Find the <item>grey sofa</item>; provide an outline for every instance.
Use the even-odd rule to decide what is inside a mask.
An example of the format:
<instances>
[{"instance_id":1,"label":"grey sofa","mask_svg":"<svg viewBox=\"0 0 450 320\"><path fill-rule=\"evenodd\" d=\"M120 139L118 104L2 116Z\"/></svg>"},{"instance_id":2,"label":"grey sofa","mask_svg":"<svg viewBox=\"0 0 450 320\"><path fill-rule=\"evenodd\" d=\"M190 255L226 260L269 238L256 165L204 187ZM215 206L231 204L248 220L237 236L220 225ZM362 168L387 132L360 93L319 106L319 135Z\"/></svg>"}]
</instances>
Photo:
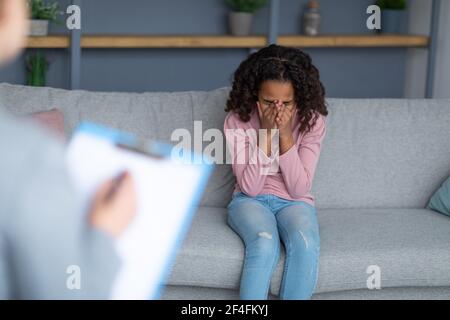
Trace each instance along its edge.
<instances>
[{"instance_id":1,"label":"grey sofa","mask_svg":"<svg viewBox=\"0 0 450 320\"><path fill-rule=\"evenodd\" d=\"M321 251L318 284L313 299L407 299L450 298L450 218L425 209L430 196L450 174L450 100L328 99L330 114L327 121L328 131L314 183L321 237ZM65 115L67 135L71 133L81 120L90 120L132 132L142 137L169 141L174 129L185 128L193 132L194 120L202 121L203 130L222 127L225 115L224 108L228 92L227 88L206 92L164 93L101 93L32 88L2 84L0 88L0 101L13 113L20 115L59 107ZM241 239L226 225L226 208L232 193L234 181L229 164L216 167L192 226L174 265L163 298L168 299L237 299L244 249ZM378 266L381 273L381 290L367 290L368 266ZM279 290L284 258L282 257L271 284L271 298L276 299Z\"/></svg>"}]
</instances>

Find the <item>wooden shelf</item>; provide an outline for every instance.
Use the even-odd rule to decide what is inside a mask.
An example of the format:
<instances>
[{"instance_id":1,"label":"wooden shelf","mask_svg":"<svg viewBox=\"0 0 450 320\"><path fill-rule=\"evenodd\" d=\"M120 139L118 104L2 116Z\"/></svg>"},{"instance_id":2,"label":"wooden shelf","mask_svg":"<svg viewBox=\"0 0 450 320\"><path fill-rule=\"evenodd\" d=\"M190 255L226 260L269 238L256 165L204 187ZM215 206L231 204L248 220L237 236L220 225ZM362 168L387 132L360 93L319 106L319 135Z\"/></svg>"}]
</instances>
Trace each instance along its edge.
<instances>
[{"instance_id":1,"label":"wooden shelf","mask_svg":"<svg viewBox=\"0 0 450 320\"><path fill-rule=\"evenodd\" d=\"M246 37L224 36L115 36L91 35L82 37L81 44L82 48L91 49L97 48L110 49L127 48L131 49L148 48L261 48L268 44L266 36L250 36ZM426 36L412 35L324 35L316 37L312 37L292 35L279 36L279 44L292 47L311 48L333 48L348 47L352 48L369 47L427 47L430 39ZM29 37L28 40L27 48L70 48L70 37L66 36L49 36L47 37Z\"/></svg>"},{"instance_id":2,"label":"wooden shelf","mask_svg":"<svg viewBox=\"0 0 450 320\"><path fill-rule=\"evenodd\" d=\"M426 47L429 43L429 39L427 36L413 35L331 35L325 36L312 37L302 36L283 36L279 37L279 44L281 45L293 47L315 48L338 47L348 47L352 48L363 47Z\"/></svg>"},{"instance_id":3,"label":"wooden shelf","mask_svg":"<svg viewBox=\"0 0 450 320\"><path fill-rule=\"evenodd\" d=\"M263 47L266 45L267 41L265 36L235 37L232 36L84 36L82 39L81 44L83 48L244 48Z\"/></svg>"},{"instance_id":4,"label":"wooden shelf","mask_svg":"<svg viewBox=\"0 0 450 320\"><path fill-rule=\"evenodd\" d=\"M70 38L67 36L47 36L45 37L28 37L28 39L26 47L29 48L53 48L58 49L69 48L70 46Z\"/></svg>"}]
</instances>

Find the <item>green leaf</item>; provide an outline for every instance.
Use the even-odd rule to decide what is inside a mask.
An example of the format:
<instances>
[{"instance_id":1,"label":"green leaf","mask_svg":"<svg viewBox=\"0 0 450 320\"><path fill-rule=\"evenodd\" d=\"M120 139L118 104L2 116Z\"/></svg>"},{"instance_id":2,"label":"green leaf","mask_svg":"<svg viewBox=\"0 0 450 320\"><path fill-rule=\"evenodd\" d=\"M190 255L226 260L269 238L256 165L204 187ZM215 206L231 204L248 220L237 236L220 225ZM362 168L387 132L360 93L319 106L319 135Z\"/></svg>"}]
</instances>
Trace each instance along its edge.
<instances>
[{"instance_id":1,"label":"green leaf","mask_svg":"<svg viewBox=\"0 0 450 320\"><path fill-rule=\"evenodd\" d=\"M231 7L231 9L237 12L253 13L257 11L267 5L267 0L225 0L226 4Z\"/></svg>"},{"instance_id":2,"label":"green leaf","mask_svg":"<svg viewBox=\"0 0 450 320\"><path fill-rule=\"evenodd\" d=\"M48 69L49 65L44 54L38 51L36 53L28 55L26 59L27 81L27 85L32 86L46 86L46 73Z\"/></svg>"},{"instance_id":3,"label":"green leaf","mask_svg":"<svg viewBox=\"0 0 450 320\"><path fill-rule=\"evenodd\" d=\"M59 10L59 6L58 2L47 3L43 0L28 0L28 7L29 5L31 19L42 20L48 20L53 22L57 22L59 17L63 13Z\"/></svg>"},{"instance_id":4,"label":"green leaf","mask_svg":"<svg viewBox=\"0 0 450 320\"><path fill-rule=\"evenodd\" d=\"M407 7L407 1L405 0L379 0L375 3L382 9L399 10L405 10Z\"/></svg>"}]
</instances>

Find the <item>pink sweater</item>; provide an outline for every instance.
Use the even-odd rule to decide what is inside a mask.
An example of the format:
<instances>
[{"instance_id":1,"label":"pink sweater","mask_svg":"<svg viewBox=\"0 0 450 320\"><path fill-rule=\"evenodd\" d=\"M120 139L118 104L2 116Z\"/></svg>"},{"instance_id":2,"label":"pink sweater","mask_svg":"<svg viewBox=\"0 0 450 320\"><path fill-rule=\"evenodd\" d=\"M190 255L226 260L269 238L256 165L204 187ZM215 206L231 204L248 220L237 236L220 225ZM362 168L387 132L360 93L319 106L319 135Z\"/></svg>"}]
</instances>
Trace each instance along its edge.
<instances>
[{"instance_id":1,"label":"pink sweater","mask_svg":"<svg viewBox=\"0 0 450 320\"><path fill-rule=\"evenodd\" d=\"M275 157L268 158L257 146L252 149L249 137L245 138L245 144L241 144L242 150L236 150L236 141L242 138L242 134L236 134L236 130L229 129L249 129L260 130L260 122L258 113L254 110L251 115L250 121L246 123L240 120L239 116L233 112L229 113L225 119L224 128L229 148L233 146L231 142L234 138L234 152L231 152L233 164L233 171L237 181L235 191L244 193L252 197L263 194L272 194L287 200L304 201L314 206L314 198L310 193L317 163L319 158L322 142L326 132L325 117L320 116L315 125L308 134L299 134L300 124L296 113L293 123L293 136L296 143L290 150L279 156L277 172L269 175L260 173L266 168L273 164ZM245 159L243 162L241 151L246 153ZM238 156L241 161L238 163Z\"/></svg>"}]
</instances>

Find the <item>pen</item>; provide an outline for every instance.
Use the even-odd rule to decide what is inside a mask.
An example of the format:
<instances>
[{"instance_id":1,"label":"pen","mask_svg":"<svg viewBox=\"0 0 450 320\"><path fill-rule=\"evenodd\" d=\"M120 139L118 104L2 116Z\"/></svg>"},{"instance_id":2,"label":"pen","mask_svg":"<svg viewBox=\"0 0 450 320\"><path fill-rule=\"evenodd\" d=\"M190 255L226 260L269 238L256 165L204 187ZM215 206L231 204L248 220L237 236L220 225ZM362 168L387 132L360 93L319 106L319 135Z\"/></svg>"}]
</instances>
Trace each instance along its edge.
<instances>
[{"instance_id":1,"label":"pen","mask_svg":"<svg viewBox=\"0 0 450 320\"><path fill-rule=\"evenodd\" d=\"M123 172L113 179L112 184L112 185L106 196L106 200L108 201L112 199L112 198L120 187L125 178L128 176L128 172L125 171Z\"/></svg>"}]
</instances>

